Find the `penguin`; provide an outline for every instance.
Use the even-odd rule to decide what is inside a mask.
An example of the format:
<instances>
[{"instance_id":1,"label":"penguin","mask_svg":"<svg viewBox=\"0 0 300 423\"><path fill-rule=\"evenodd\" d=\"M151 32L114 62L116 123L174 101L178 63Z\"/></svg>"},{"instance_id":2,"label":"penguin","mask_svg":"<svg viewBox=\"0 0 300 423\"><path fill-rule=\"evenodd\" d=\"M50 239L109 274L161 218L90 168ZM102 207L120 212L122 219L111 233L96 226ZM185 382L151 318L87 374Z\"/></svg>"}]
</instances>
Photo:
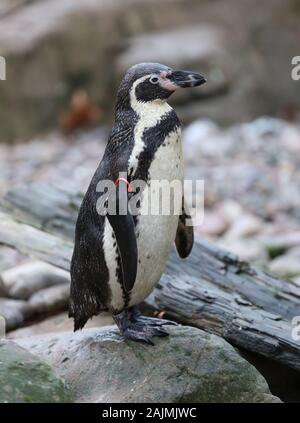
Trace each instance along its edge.
<instances>
[{"instance_id":1,"label":"penguin","mask_svg":"<svg viewBox=\"0 0 300 423\"><path fill-rule=\"evenodd\" d=\"M183 163L181 139L181 124L174 110L168 103L168 99L177 89L200 86L206 82L203 76L195 72L176 70L158 63L142 63L133 66L127 71L118 89L115 111L115 119L102 160L97 168L82 202L76 223L74 248L71 263L71 284L69 308L69 316L74 319L74 331L82 329L88 320L102 311L110 311L122 335L126 338L154 345L152 338L156 336L167 336L169 332L162 326L177 323L167 320L143 316L138 307L155 287L163 274L169 254L175 241L178 257L187 258L193 246L193 227L186 224L189 215L184 203L184 197L180 198L180 213L163 214L159 213L153 214L145 212L149 204L146 200L145 189L141 188L136 203L138 212L133 214L130 205L130 198L136 194L132 187L137 180L145 183L144 187L149 187L153 181L183 181ZM108 181L116 188L112 197L115 205L115 210L100 214L97 207L98 201L106 199L103 203L107 205L107 197L97 189L99 182ZM127 204L121 213L121 203Z\"/></svg>"}]
</instances>

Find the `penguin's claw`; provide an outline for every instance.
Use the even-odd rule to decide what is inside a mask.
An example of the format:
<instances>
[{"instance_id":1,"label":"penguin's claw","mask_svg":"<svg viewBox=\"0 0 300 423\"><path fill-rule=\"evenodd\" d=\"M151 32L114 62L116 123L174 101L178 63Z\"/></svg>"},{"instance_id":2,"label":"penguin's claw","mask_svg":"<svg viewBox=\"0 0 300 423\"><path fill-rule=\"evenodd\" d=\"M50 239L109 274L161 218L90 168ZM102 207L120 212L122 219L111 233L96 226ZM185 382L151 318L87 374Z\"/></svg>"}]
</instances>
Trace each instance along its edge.
<instances>
[{"instance_id":1,"label":"penguin's claw","mask_svg":"<svg viewBox=\"0 0 300 423\"><path fill-rule=\"evenodd\" d=\"M114 316L114 319L121 333L125 338L133 340L140 342L144 342L151 345L154 345L152 339L154 336L163 337L170 335L162 326L168 324L173 324L177 325L177 323L166 320L153 318L144 316L134 308L128 309L119 314Z\"/></svg>"},{"instance_id":2,"label":"penguin's claw","mask_svg":"<svg viewBox=\"0 0 300 423\"><path fill-rule=\"evenodd\" d=\"M164 319L148 317L147 316L143 316L138 319L138 321L140 321L144 322L148 325L152 326L156 326L171 325L178 326L178 324L177 322Z\"/></svg>"},{"instance_id":3,"label":"penguin's claw","mask_svg":"<svg viewBox=\"0 0 300 423\"><path fill-rule=\"evenodd\" d=\"M178 323L170 320L157 318L145 316L141 313L138 306L134 306L129 309L130 314L131 312L131 317L133 321L141 323L141 322L151 326L155 326L172 325L178 326Z\"/></svg>"},{"instance_id":4,"label":"penguin's claw","mask_svg":"<svg viewBox=\"0 0 300 423\"><path fill-rule=\"evenodd\" d=\"M125 338L139 342L144 342L150 345L154 346L154 344L151 339L152 338L148 336L142 332L138 331L138 330L127 328L122 334Z\"/></svg>"},{"instance_id":5,"label":"penguin's claw","mask_svg":"<svg viewBox=\"0 0 300 423\"><path fill-rule=\"evenodd\" d=\"M151 327L147 326L135 325L133 323L133 325L124 330L123 330L122 334L125 338L130 339L135 341L144 342L153 346L154 346L152 339L155 336L161 337L168 336L169 334L166 330L159 327Z\"/></svg>"}]
</instances>

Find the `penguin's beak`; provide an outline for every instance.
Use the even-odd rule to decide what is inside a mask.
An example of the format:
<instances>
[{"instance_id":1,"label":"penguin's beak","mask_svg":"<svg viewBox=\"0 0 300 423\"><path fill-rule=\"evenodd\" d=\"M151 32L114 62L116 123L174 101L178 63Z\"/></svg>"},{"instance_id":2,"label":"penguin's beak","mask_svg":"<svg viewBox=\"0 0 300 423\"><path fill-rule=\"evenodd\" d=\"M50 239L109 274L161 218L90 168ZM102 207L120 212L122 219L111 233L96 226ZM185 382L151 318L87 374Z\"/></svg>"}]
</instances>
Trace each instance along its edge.
<instances>
[{"instance_id":1,"label":"penguin's beak","mask_svg":"<svg viewBox=\"0 0 300 423\"><path fill-rule=\"evenodd\" d=\"M207 81L206 80L203 76L198 73L193 72L189 71L177 71L173 70L168 76L168 79L174 84L178 87L184 88L191 87L199 86L205 83Z\"/></svg>"}]
</instances>

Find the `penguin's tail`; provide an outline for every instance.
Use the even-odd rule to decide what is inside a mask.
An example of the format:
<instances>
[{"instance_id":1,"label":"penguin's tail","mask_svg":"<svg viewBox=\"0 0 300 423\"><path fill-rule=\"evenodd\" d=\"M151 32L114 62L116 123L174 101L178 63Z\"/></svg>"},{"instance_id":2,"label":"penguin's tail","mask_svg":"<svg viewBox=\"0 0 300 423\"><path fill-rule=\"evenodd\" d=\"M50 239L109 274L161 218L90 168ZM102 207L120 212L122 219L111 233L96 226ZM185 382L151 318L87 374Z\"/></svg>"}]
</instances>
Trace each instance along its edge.
<instances>
[{"instance_id":1,"label":"penguin's tail","mask_svg":"<svg viewBox=\"0 0 300 423\"><path fill-rule=\"evenodd\" d=\"M80 330L84 327L86 323L89 318L89 316L86 316L82 309L75 307L75 305L72 299L73 298L70 298L69 303L69 310L68 317L74 319L74 332L78 330Z\"/></svg>"},{"instance_id":2,"label":"penguin's tail","mask_svg":"<svg viewBox=\"0 0 300 423\"><path fill-rule=\"evenodd\" d=\"M79 320L75 318L74 319L74 332L78 331L76 330L82 330L85 325L88 319L85 319Z\"/></svg>"},{"instance_id":3,"label":"penguin's tail","mask_svg":"<svg viewBox=\"0 0 300 423\"><path fill-rule=\"evenodd\" d=\"M78 298L76 301L71 295L69 302L69 311L68 316L74 319L74 332L83 328L88 320L94 316L99 315L103 311L107 311L107 308L105 308L92 296L86 296L79 301Z\"/></svg>"},{"instance_id":4,"label":"penguin's tail","mask_svg":"<svg viewBox=\"0 0 300 423\"><path fill-rule=\"evenodd\" d=\"M74 318L74 331L76 331L83 328L88 320L105 309L101 300L103 296L102 293L99 274L96 269L92 266L93 262L87 261L86 256L82 257L78 251L75 248L72 259L70 271L71 279L70 293L69 308L69 317ZM91 255L87 257L89 259Z\"/></svg>"}]
</instances>

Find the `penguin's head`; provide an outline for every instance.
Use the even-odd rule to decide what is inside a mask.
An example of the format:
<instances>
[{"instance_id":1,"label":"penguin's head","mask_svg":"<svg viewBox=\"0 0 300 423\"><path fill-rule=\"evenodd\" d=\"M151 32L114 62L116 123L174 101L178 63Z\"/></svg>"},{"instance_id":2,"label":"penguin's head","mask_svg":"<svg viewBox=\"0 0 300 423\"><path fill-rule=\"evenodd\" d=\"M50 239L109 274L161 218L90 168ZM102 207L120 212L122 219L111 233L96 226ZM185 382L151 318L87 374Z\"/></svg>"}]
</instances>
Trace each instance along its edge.
<instances>
[{"instance_id":1,"label":"penguin's head","mask_svg":"<svg viewBox=\"0 0 300 423\"><path fill-rule=\"evenodd\" d=\"M131 67L127 72L120 85L118 96L118 103L124 106L129 101L133 99L136 101L144 103L156 101L162 101L166 100L179 88L195 87L203 84L207 81L203 76L198 73L188 71L176 70L158 63L141 63Z\"/></svg>"}]
</instances>

